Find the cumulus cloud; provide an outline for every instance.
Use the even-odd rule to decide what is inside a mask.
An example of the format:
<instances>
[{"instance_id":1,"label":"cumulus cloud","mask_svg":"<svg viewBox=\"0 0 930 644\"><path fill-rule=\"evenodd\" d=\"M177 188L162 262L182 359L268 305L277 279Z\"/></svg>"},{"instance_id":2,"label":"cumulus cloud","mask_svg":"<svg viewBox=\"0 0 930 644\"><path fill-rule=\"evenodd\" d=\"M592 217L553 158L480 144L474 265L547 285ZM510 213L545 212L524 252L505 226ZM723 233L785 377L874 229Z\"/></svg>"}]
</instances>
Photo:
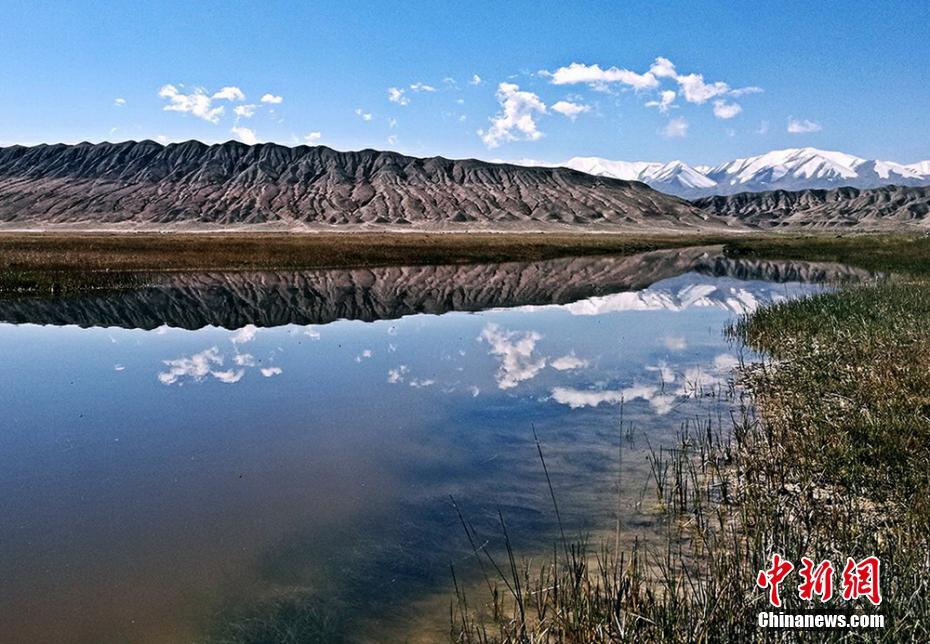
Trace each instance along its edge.
<instances>
[{"instance_id":1,"label":"cumulus cloud","mask_svg":"<svg viewBox=\"0 0 930 644\"><path fill-rule=\"evenodd\" d=\"M478 74L474 74L472 78L469 82L470 85L474 85L476 86L481 84L482 83L482 79L481 78Z\"/></svg>"},{"instance_id":2,"label":"cumulus cloud","mask_svg":"<svg viewBox=\"0 0 930 644\"><path fill-rule=\"evenodd\" d=\"M503 390L516 387L519 383L533 378L546 366L546 358L533 356L536 344L543 337L535 331L520 332L507 330L494 323L486 325L479 336L479 340L487 342L490 346L489 354L499 357L500 363L495 378L499 388Z\"/></svg>"},{"instance_id":3,"label":"cumulus cloud","mask_svg":"<svg viewBox=\"0 0 930 644\"><path fill-rule=\"evenodd\" d=\"M252 367L256 366L255 359L253 355L246 353L242 353L234 355L234 363L239 366L245 366Z\"/></svg>"},{"instance_id":4,"label":"cumulus cloud","mask_svg":"<svg viewBox=\"0 0 930 644\"><path fill-rule=\"evenodd\" d=\"M259 143L258 137L252 129L238 126L231 127L231 132L241 141L249 145L253 145Z\"/></svg>"},{"instance_id":5,"label":"cumulus cloud","mask_svg":"<svg viewBox=\"0 0 930 644\"><path fill-rule=\"evenodd\" d=\"M125 106L127 102L125 98L119 97L118 97L114 99L114 105L118 107L120 107Z\"/></svg>"},{"instance_id":6,"label":"cumulus cloud","mask_svg":"<svg viewBox=\"0 0 930 644\"><path fill-rule=\"evenodd\" d=\"M389 101L403 106L409 104L409 98L405 94L405 90L395 87L390 87L387 91Z\"/></svg>"},{"instance_id":7,"label":"cumulus cloud","mask_svg":"<svg viewBox=\"0 0 930 644\"><path fill-rule=\"evenodd\" d=\"M267 104L281 104L284 100L282 96L274 95L270 93L267 93L261 96L260 101Z\"/></svg>"},{"instance_id":8,"label":"cumulus cloud","mask_svg":"<svg viewBox=\"0 0 930 644\"><path fill-rule=\"evenodd\" d=\"M675 65L669 59L662 57L657 57L649 70L656 78L677 78L677 73Z\"/></svg>"},{"instance_id":9,"label":"cumulus cloud","mask_svg":"<svg viewBox=\"0 0 930 644\"><path fill-rule=\"evenodd\" d=\"M197 88L188 94L182 94L176 86L168 84L161 87L158 96L169 101L162 109L166 111L172 111L191 114L196 117L207 121L216 124L224 112L224 106L213 107L211 97L201 88Z\"/></svg>"},{"instance_id":10,"label":"cumulus cloud","mask_svg":"<svg viewBox=\"0 0 930 644\"><path fill-rule=\"evenodd\" d=\"M240 88L233 86L227 86L214 93L212 97L213 100L242 101L246 98L244 93Z\"/></svg>"},{"instance_id":11,"label":"cumulus cloud","mask_svg":"<svg viewBox=\"0 0 930 644\"><path fill-rule=\"evenodd\" d=\"M244 344L253 341L257 334L258 329L255 325L249 324L234 332L229 338L232 343L237 344Z\"/></svg>"},{"instance_id":12,"label":"cumulus cloud","mask_svg":"<svg viewBox=\"0 0 930 644\"><path fill-rule=\"evenodd\" d=\"M646 102L645 107L655 107L662 113L667 113L671 108L676 107L674 104L677 94L674 90L665 90L660 93L660 99Z\"/></svg>"},{"instance_id":13,"label":"cumulus cloud","mask_svg":"<svg viewBox=\"0 0 930 644\"><path fill-rule=\"evenodd\" d=\"M670 120L659 132L666 138L683 138L687 136L689 125L687 121L683 118L676 118Z\"/></svg>"},{"instance_id":14,"label":"cumulus cloud","mask_svg":"<svg viewBox=\"0 0 930 644\"><path fill-rule=\"evenodd\" d=\"M571 120L574 121L579 114L589 112L592 108L588 105L563 100L557 102L551 106L551 109L556 112L562 114Z\"/></svg>"},{"instance_id":15,"label":"cumulus cloud","mask_svg":"<svg viewBox=\"0 0 930 644\"><path fill-rule=\"evenodd\" d=\"M267 378L279 375L284 371L279 367L268 367L260 369L261 375Z\"/></svg>"},{"instance_id":16,"label":"cumulus cloud","mask_svg":"<svg viewBox=\"0 0 930 644\"><path fill-rule=\"evenodd\" d=\"M662 113L666 113L675 106L675 99L680 96L688 103L702 105L713 100L713 111L716 118L726 119L733 118L743 110L737 103L725 101L724 97L737 97L764 91L758 86L734 88L724 81L706 81L703 74L697 73L681 74L671 60L660 56L655 59L648 71L641 73L617 67L602 68L598 65L588 65L574 62L553 72L541 71L541 75L548 77L553 84L586 84L597 90L604 90L613 85L619 85L632 88L638 92L649 92L658 91L658 97L649 99L644 106L657 109ZM684 129L679 125L668 130L666 136L683 136ZM661 88L665 81L673 83L677 88Z\"/></svg>"},{"instance_id":17,"label":"cumulus cloud","mask_svg":"<svg viewBox=\"0 0 930 644\"><path fill-rule=\"evenodd\" d=\"M491 119L491 127L486 130L478 130L478 134L488 148L496 148L503 142L519 140L539 140L543 135L538 129L535 119L535 114L546 114L546 107L536 94L526 91L521 91L516 84L503 82L499 84L496 96L501 106L501 112Z\"/></svg>"},{"instance_id":18,"label":"cumulus cloud","mask_svg":"<svg viewBox=\"0 0 930 644\"><path fill-rule=\"evenodd\" d=\"M702 104L713 98L727 94L731 90L727 83L719 81L711 83L705 82L702 74L693 74L680 75L675 78L678 83L682 94L686 101L697 104Z\"/></svg>"},{"instance_id":19,"label":"cumulus cloud","mask_svg":"<svg viewBox=\"0 0 930 644\"><path fill-rule=\"evenodd\" d=\"M562 67L549 74L550 82L557 85L576 84L587 84L600 90L611 84L621 84L637 90L653 89L659 86L659 81L651 71L641 74L625 69L614 67L603 69L598 64L588 65L574 62L567 66Z\"/></svg>"},{"instance_id":20,"label":"cumulus cloud","mask_svg":"<svg viewBox=\"0 0 930 644\"><path fill-rule=\"evenodd\" d=\"M730 119L738 115L742 111L742 107L736 103L728 103L724 100L715 100L713 104L713 112L714 116L720 119Z\"/></svg>"},{"instance_id":21,"label":"cumulus cloud","mask_svg":"<svg viewBox=\"0 0 930 644\"><path fill-rule=\"evenodd\" d=\"M585 407L596 407L603 403L614 404L619 404L623 399L623 395L621 391L595 390L582 390L565 387L554 387L551 392L552 398L557 402L568 406L573 409Z\"/></svg>"},{"instance_id":22,"label":"cumulus cloud","mask_svg":"<svg viewBox=\"0 0 930 644\"><path fill-rule=\"evenodd\" d=\"M589 361L579 358L573 352L569 354L550 361L550 366L559 371L578 369L588 367Z\"/></svg>"},{"instance_id":23,"label":"cumulus cloud","mask_svg":"<svg viewBox=\"0 0 930 644\"><path fill-rule=\"evenodd\" d=\"M821 131L822 127L819 123L805 119L796 119L792 117L788 119L787 132L792 134L811 133Z\"/></svg>"},{"instance_id":24,"label":"cumulus cloud","mask_svg":"<svg viewBox=\"0 0 930 644\"><path fill-rule=\"evenodd\" d=\"M355 113L358 116L364 121L368 122L372 120L373 116L371 113L366 112L360 108L356 108Z\"/></svg>"},{"instance_id":25,"label":"cumulus cloud","mask_svg":"<svg viewBox=\"0 0 930 644\"><path fill-rule=\"evenodd\" d=\"M315 144L320 141L322 136L320 131L313 131L304 136L304 140L307 144L311 145Z\"/></svg>"},{"instance_id":26,"label":"cumulus cloud","mask_svg":"<svg viewBox=\"0 0 930 644\"><path fill-rule=\"evenodd\" d=\"M437 91L435 87L421 82L417 82L409 85L410 90L416 92L435 92Z\"/></svg>"},{"instance_id":27,"label":"cumulus cloud","mask_svg":"<svg viewBox=\"0 0 930 644\"><path fill-rule=\"evenodd\" d=\"M238 105L234 107L234 112L237 118L250 118L254 115L256 111L258 106L254 104L245 104L243 105Z\"/></svg>"},{"instance_id":28,"label":"cumulus cloud","mask_svg":"<svg viewBox=\"0 0 930 644\"><path fill-rule=\"evenodd\" d=\"M217 347L214 346L204 351L174 360L166 360L162 362L169 368L167 370L158 374L158 378L161 383L167 385L171 385L188 378L195 382L200 382L209 377L213 377L221 382L229 384L237 382L244 375L244 370L221 370L217 367L222 367L224 360Z\"/></svg>"},{"instance_id":29,"label":"cumulus cloud","mask_svg":"<svg viewBox=\"0 0 930 644\"><path fill-rule=\"evenodd\" d=\"M410 369L405 365L400 365L396 368L388 370L388 377L387 382L391 384L403 383Z\"/></svg>"}]
</instances>

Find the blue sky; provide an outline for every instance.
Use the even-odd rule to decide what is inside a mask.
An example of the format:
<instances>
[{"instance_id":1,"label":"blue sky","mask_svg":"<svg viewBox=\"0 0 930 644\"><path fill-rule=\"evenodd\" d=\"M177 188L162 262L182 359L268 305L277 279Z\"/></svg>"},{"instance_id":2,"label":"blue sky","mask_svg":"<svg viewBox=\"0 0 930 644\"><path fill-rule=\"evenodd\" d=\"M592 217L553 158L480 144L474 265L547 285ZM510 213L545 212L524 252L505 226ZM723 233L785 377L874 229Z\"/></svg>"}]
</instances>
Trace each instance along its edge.
<instances>
[{"instance_id":1,"label":"blue sky","mask_svg":"<svg viewBox=\"0 0 930 644\"><path fill-rule=\"evenodd\" d=\"M907 163L930 158L930 61L927 54L930 3L782 2L753 7L745 3L565 2L376 3L346 2L180 3L0 2L0 38L6 54L0 66L0 144L140 139L224 141L231 139L271 141L292 145L313 141L339 149L393 149L416 155L557 161L582 154L618 159L712 163L784 147L812 146Z\"/></svg>"}]
</instances>

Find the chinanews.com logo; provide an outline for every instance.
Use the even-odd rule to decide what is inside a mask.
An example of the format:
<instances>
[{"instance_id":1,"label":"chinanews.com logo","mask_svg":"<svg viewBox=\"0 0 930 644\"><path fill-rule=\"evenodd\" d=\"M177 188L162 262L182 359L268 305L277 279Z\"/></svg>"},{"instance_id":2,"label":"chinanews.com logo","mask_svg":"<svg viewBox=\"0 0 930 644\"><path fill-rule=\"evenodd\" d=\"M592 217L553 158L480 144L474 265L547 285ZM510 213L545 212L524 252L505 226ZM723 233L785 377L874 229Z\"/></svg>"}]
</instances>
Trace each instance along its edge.
<instances>
[{"instance_id":1,"label":"chinanews.com logo","mask_svg":"<svg viewBox=\"0 0 930 644\"><path fill-rule=\"evenodd\" d=\"M834 582L837 570L831 561L823 560L818 563L806 557L801 557L801 566L796 570L800 581L797 587L797 596L802 600L813 603L817 611L791 613L780 611L763 611L758 614L758 626L763 628L846 629L884 628L884 614L857 612L834 613L824 612L819 609L834 600L835 594L852 609L851 602L866 600L876 607L881 605L881 565L878 557L870 556L858 561L848 557L840 575L840 588L834 593ZM781 586L795 570L794 564L776 553L772 555L771 565L758 573L756 583L759 588L767 590L769 603L776 609L782 609L783 603Z\"/></svg>"}]
</instances>

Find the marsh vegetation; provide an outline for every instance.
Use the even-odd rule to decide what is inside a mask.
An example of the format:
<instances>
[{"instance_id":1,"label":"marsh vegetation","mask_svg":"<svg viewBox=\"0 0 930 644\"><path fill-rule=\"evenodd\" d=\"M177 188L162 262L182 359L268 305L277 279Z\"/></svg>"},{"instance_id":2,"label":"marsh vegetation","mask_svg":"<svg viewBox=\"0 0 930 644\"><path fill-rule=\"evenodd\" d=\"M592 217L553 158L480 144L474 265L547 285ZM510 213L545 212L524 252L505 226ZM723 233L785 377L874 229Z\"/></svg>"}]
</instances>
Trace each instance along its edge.
<instances>
[{"instance_id":1,"label":"marsh vegetation","mask_svg":"<svg viewBox=\"0 0 930 644\"><path fill-rule=\"evenodd\" d=\"M731 244L732 254L843 261L891 274L887 279L768 306L740 319L727 330L732 339L767 355L763 361L741 368L731 423L709 417L682 428L678 450L651 453L653 506L666 527L666 541L661 547L614 547L621 539L594 546L584 540L562 540L544 560L518 562L510 554L499 564L487 553L474 551L489 571L487 593L469 594L457 586L452 615L452 640L465 642L716 641L927 641L930 637L930 390L930 260L930 244L926 239L864 238L752 240ZM877 609L866 602L836 606L829 610L881 612L885 617L885 629L867 631L765 631L755 626L758 612L771 609L765 592L756 587L756 574L767 566L774 551L795 562L805 557L837 561L873 555L881 559L883 603ZM794 586L786 587L784 612L825 609L797 598Z\"/></svg>"}]
</instances>

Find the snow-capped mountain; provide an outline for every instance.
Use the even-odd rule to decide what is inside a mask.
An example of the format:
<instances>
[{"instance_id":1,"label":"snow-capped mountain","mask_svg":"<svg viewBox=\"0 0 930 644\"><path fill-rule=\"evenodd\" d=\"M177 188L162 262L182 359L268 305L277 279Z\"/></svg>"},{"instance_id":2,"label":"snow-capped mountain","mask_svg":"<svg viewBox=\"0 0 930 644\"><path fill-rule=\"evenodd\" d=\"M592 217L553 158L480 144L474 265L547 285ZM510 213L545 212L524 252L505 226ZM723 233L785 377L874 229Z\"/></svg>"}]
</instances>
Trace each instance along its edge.
<instances>
[{"instance_id":1,"label":"snow-capped mountain","mask_svg":"<svg viewBox=\"0 0 930 644\"><path fill-rule=\"evenodd\" d=\"M807 147L773 151L761 155L738 159L715 166L691 166L680 161L666 163L613 161L596 157L575 157L561 164L562 166L597 175L644 182L659 191L687 198L775 190L827 189L844 186L871 188L887 185L920 186L930 185L930 161L923 161L907 165L890 161L870 160L843 153Z\"/></svg>"}]
</instances>

